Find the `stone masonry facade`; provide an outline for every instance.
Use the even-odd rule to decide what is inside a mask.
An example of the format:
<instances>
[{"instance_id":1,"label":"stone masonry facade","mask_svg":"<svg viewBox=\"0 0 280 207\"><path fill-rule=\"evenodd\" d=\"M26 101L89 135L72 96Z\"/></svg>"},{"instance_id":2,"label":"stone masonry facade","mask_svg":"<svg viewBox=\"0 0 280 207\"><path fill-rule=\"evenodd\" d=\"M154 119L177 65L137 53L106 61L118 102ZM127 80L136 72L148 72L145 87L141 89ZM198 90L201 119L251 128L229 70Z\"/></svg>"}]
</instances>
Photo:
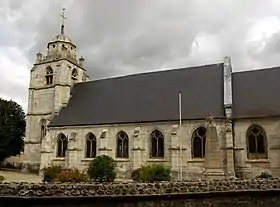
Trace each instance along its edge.
<instances>
[{"instance_id":1,"label":"stone masonry facade","mask_svg":"<svg viewBox=\"0 0 280 207\"><path fill-rule=\"evenodd\" d=\"M149 123L145 124L141 124L112 125L98 126L90 126L55 128L49 130L42 145L41 164L41 169L52 164L70 167L74 166L82 170L87 169L89 162L94 158L86 158L86 138L88 133L93 133L97 139L96 155L109 155L117 161L118 178L122 178L129 179L132 170L137 168L146 163L159 163L171 167L174 180L178 178L178 173L180 170L180 146L179 135L180 131L176 126L177 123ZM194 131L200 127L205 127L207 123L204 121L193 121L191 122L183 122L181 129L182 130L181 135L184 141L182 142L183 174L183 179L199 178L203 175L204 167L204 158L193 158L192 153L192 135ZM150 158L151 145L150 136L154 130L158 130L164 135L164 158ZM129 158L117 158L116 155L117 146L116 144L117 134L120 131L124 131L129 137ZM218 144L223 152L223 159L225 160L224 169L227 170L226 162L227 158L226 150L225 146L226 144L224 127L223 126L225 121L221 120L217 122L217 126L219 142ZM67 156L63 157L57 157L57 139L62 132L69 139ZM107 131L105 137L100 137L101 133L106 130ZM139 134L134 132L139 129Z\"/></svg>"},{"instance_id":2,"label":"stone masonry facade","mask_svg":"<svg viewBox=\"0 0 280 207\"><path fill-rule=\"evenodd\" d=\"M266 119L261 119L238 120L234 122L235 142L235 165L237 176L247 178L251 178L256 176L260 174L260 172L267 172L272 174L273 176L278 177L280 176L280 161L279 157L280 149L280 122L279 118L274 118ZM248 128L253 125L256 125L262 127L265 133L266 139L266 146L265 146L267 153L267 157L258 159L254 158L250 159L248 157L248 140L246 135Z\"/></svg>"},{"instance_id":3,"label":"stone masonry facade","mask_svg":"<svg viewBox=\"0 0 280 207\"><path fill-rule=\"evenodd\" d=\"M26 133L24 154L26 159L22 169L27 170L30 168L34 170L40 166L41 144L46 133L47 126L53 117L58 114L62 107L66 105L70 97L70 91L74 84L80 82L88 80L88 77L84 68L83 69L84 60L81 56L78 61L76 57L76 46L72 43L71 39L60 33L55 39L48 43L48 51L45 57L41 53L37 53L36 61L30 72L30 80L28 98L28 106L26 120Z\"/></svg>"}]
</instances>

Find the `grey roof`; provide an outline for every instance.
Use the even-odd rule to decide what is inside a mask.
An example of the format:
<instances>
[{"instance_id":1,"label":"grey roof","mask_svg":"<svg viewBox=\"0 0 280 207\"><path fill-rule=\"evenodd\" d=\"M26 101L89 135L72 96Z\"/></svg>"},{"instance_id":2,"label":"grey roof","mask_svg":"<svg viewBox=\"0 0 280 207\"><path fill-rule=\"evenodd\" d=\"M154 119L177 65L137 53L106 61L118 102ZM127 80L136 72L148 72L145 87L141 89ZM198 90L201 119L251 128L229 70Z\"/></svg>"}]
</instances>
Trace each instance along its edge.
<instances>
[{"instance_id":1,"label":"grey roof","mask_svg":"<svg viewBox=\"0 0 280 207\"><path fill-rule=\"evenodd\" d=\"M233 112L233 118L242 118L263 117L280 116L280 100L279 95L280 87L280 83L279 79L280 75L280 67L275 67L273 68L256 70L252 71L240 72L233 73L232 77Z\"/></svg>"},{"instance_id":2,"label":"grey roof","mask_svg":"<svg viewBox=\"0 0 280 207\"><path fill-rule=\"evenodd\" d=\"M182 92L182 119L204 119L209 116L210 111L214 117L220 118L224 117L223 98L223 63L210 65L146 73L125 76L121 77L104 79L76 84L72 91L72 97L66 107L62 109L58 116L53 119L49 126L95 125L100 124L127 123L145 122L166 121L179 120L178 109L178 93Z\"/></svg>"}]
</instances>

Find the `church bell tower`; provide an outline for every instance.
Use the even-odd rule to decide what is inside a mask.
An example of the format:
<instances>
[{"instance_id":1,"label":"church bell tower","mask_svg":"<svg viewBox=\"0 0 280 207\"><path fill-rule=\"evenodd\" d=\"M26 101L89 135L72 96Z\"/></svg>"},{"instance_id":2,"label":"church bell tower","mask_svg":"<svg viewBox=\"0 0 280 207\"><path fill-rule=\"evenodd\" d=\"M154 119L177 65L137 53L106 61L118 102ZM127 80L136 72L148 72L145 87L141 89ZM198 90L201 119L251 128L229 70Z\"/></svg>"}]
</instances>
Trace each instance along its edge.
<instances>
[{"instance_id":1,"label":"church bell tower","mask_svg":"<svg viewBox=\"0 0 280 207\"><path fill-rule=\"evenodd\" d=\"M51 119L60 112L61 108L67 105L70 95L71 88L75 83L87 81L88 77L84 68L84 57L76 58L76 46L71 39L65 35L64 19L65 21L64 8L61 15L62 19L60 33L52 40L47 45L47 52L46 56L37 52L36 61L30 73L30 80L28 98L28 107L26 119L26 134L24 152L24 158L23 171L34 171L39 170L41 153L41 144L47 132L47 126Z\"/></svg>"}]
</instances>

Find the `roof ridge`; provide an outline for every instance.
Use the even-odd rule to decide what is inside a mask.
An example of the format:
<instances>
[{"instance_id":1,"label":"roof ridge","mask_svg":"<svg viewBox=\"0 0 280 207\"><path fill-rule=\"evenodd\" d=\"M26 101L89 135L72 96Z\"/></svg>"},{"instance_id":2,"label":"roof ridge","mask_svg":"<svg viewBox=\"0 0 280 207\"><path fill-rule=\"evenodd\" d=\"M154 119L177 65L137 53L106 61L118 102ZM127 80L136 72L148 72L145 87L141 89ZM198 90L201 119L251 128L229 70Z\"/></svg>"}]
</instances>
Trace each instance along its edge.
<instances>
[{"instance_id":1,"label":"roof ridge","mask_svg":"<svg viewBox=\"0 0 280 207\"><path fill-rule=\"evenodd\" d=\"M238 71L231 73L233 74L248 73L256 72L260 72L266 70L276 70L280 69L280 66L276 66L272 67L260 68L258 68L250 70Z\"/></svg>"},{"instance_id":2,"label":"roof ridge","mask_svg":"<svg viewBox=\"0 0 280 207\"><path fill-rule=\"evenodd\" d=\"M151 71L136 73L124 75L109 77L107 77L99 79L90 80L85 82L80 82L76 84L82 84L86 83L95 82L106 80L116 79L130 77L135 76L146 75L159 73L170 72L176 70L174 71L183 70L189 70L191 69L202 68L211 66L220 65L224 63L222 62L218 63L216 63L210 64L200 65L188 67L176 68L163 69L161 70Z\"/></svg>"}]
</instances>

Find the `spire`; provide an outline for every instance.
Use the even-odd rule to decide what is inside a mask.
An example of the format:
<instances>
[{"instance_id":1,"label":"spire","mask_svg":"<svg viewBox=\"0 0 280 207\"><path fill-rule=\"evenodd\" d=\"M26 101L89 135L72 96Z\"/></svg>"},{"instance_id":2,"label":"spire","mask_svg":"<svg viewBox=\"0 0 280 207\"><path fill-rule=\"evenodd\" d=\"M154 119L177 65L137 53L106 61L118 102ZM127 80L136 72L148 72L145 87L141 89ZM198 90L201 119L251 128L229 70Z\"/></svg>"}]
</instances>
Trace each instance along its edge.
<instances>
[{"instance_id":1,"label":"spire","mask_svg":"<svg viewBox=\"0 0 280 207\"><path fill-rule=\"evenodd\" d=\"M59 33L56 35L55 36L48 44L48 45L58 41L61 42L66 42L72 44L72 46L76 47L75 45L69 37L65 35L65 29L64 20L66 19L65 14L65 10L67 9L63 8L62 9L62 13L58 16L61 16L61 26L60 33Z\"/></svg>"},{"instance_id":2,"label":"spire","mask_svg":"<svg viewBox=\"0 0 280 207\"><path fill-rule=\"evenodd\" d=\"M62 21L60 34L63 35L64 35L64 19L66 19L65 14L65 10L67 9L63 8L62 9L62 14L59 15L62 17Z\"/></svg>"}]
</instances>

